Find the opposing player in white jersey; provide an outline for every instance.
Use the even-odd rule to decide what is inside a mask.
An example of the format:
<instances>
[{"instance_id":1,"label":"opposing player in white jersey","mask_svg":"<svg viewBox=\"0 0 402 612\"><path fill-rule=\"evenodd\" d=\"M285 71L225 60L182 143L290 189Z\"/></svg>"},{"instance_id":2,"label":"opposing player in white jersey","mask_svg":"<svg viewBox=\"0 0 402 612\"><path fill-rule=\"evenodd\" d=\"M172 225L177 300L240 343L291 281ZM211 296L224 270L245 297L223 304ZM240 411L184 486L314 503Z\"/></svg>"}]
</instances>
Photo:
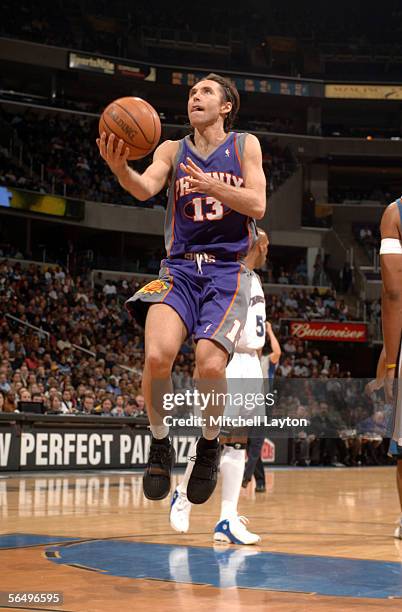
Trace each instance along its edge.
<instances>
[{"instance_id":1,"label":"opposing player in white jersey","mask_svg":"<svg viewBox=\"0 0 402 612\"><path fill-rule=\"evenodd\" d=\"M229 437L219 436L223 449L220 462L220 471L222 483L221 500L221 514L214 531L213 541L250 545L260 541L260 536L247 530L245 517L239 516L237 507L244 473L247 434L243 436ZM227 367L228 391L230 392L230 379L236 379L238 391L241 387L237 381L241 379L255 385L255 381L264 379L258 352L264 346L266 313L265 300L262 286L258 276L254 272L252 276L251 294L246 323L232 359ZM189 460L182 480L173 493L170 512L170 521L172 528L181 533L186 533L189 528L192 504L188 501L186 491L193 467L193 461ZM261 267L266 260L269 242L266 233L259 229L257 240L245 259L246 266L252 271ZM260 385L256 392L262 391Z\"/></svg>"}]
</instances>

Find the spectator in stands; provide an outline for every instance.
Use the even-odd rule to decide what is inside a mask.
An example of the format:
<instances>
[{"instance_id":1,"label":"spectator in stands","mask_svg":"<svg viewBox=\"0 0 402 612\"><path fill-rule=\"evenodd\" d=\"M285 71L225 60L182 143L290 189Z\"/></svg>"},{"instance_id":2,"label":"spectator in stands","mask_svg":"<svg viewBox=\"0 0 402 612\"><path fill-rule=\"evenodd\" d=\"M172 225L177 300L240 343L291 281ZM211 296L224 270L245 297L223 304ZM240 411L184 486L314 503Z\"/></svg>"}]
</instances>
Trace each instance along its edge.
<instances>
[{"instance_id":1,"label":"spectator in stands","mask_svg":"<svg viewBox=\"0 0 402 612\"><path fill-rule=\"evenodd\" d=\"M118 378L114 375L109 377L109 383L106 389L106 391L115 395L121 395L121 387L120 389Z\"/></svg>"},{"instance_id":2,"label":"spectator in stands","mask_svg":"<svg viewBox=\"0 0 402 612\"><path fill-rule=\"evenodd\" d=\"M11 386L9 381L8 380L7 374L3 372L3 373L0 374L0 392L4 393L8 393L11 389Z\"/></svg>"},{"instance_id":3,"label":"spectator in stands","mask_svg":"<svg viewBox=\"0 0 402 612\"><path fill-rule=\"evenodd\" d=\"M116 398L116 402L112 412L112 416L124 416L125 400L124 396L119 394Z\"/></svg>"},{"instance_id":4,"label":"spectator in stands","mask_svg":"<svg viewBox=\"0 0 402 612\"><path fill-rule=\"evenodd\" d=\"M309 369L305 364L303 359L297 359L296 358L295 363L293 370L293 376L296 377L301 378L305 378L309 377L310 373Z\"/></svg>"},{"instance_id":5,"label":"spectator in stands","mask_svg":"<svg viewBox=\"0 0 402 612\"><path fill-rule=\"evenodd\" d=\"M21 402L27 402L31 401L31 396L30 392L25 388L23 387L19 389L18 396L18 403Z\"/></svg>"},{"instance_id":6,"label":"spectator in stands","mask_svg":"<svg viewBox=\"0 0 402 612\"><path fill-rule=\"evenodd\" d=\"M31 400L32 402L41 403L45 404L45 400L42 394L38 391L36 392L32 392Z\"/></svg>"},{"instance_id":7,"label":"spectator in stands","mask_svg":"<svg viewBox=\"0 0 402 612\"><path fill-rule=\"evenodd\" d=\"M144 396L141 394L137 394L139 395L136 395L135 399L137 406L137 415L144 415L146 414L145 401Z\"/></svg>"},{"instance_id":8,"label":"spectator in stands","mask_svg":"<svg viewBox=\"0 0 402 612\"><path fill-rule=\"evenodd\" d=\"M53 415L62 414L68 414L68 410L64 407L58 394L56 393L49 398L47 414L55 414Z\"/></svg>"},{"instance_id":9,"label":"spectator in stands","mask_svg":"<svg viewBox=\"0 0 402 612\"><path fill-rule=\"evenodd\" d=\"M4 406L3 410L5 411L3 412L14 412L16 409L16 404L15 393L12 389L10 392L6 394Z\"/></svg>"},{"instance_id":10,"label":"spectator in stands","mask_svg":"<svg viewBox=\"0 0 402 612\"><path fill-rule=\"evenodd\" d=\"M84 415L89 415L94 414L94 405L95 401L93 395L88 393L84 396L81 410L81 414Z\"/></svg>"},{"instance_id":11,"label":"spectator in stands","mask_svg":"<svg viewBox=\"0 0 402 612\"><path fill-rule=\"evenodd\" d=\"M75 404L73 400L73 389L71 388L65 388L63 391L62 396L62 400L61 400L64 414L65 413L72 413L74 408L75 408Z\"/></svg>"},{"instance_id":12,"label":"spectator in stands","mask_svg":"<svg viewBox=\"0 0 402 612\"><path fill-rule=\"evenodd\" d=\"M283 363L280 364L277 369L277 375L281 376L286 378L291 376L293 372L293 368L292 364L291 359L287 357L287 358L284 359Z\"/></svg>"},{"instance_id":13,"label":"spectator in stands","mask_svg":"<svg viewBox=\"0 0 402 612\"><path fill-rule=\"evenodd\" d=\"M280 268L280 273L278 279L278 283L281 284L289 284L289 276L287 272L286 273L283 267Z\"/></svg>"},{"instance_id":14,"label":"spectator in stands","mask_svg":"<svg viewBox=\"0 0 402 612\"><path fill-rule=\"evenodd\" d=\"M109 298L113 296L116 296L117 293L115 284L110 281L106 281L106 282L103 288L103 292L107 298Z\"/></svg>"},{"instance_id":15,"label":"spectator in stands","mask_svg":"<svg viewBox=\"0 0 402 612\"><path fill-rule=\"evenodd\" d=\"M296 339L293 337L288 337L284 342L283 346L284 352L292 357L296 354L298 345Z\"/></svg>"},{"instance_id":16,"label":"spectator in stands","mask_svg":"<svg viewBox=\"0 0 402 612\"><path fill-rule=\"evenodd\" d=\"M122 416L128 417L132 417L141 416L144 414L139 408L135 400L130 398L128 398L126 402L124 410L124 415Z\"/></svg>"},{"instance_id":17,"label":"spectator in stands","mask_svg":"<svg viewBox=\"0 0 402 612\"><path fill-rule=\"evenodd\" d=\"M105 397L98 408L96 408L94 412L103 416L112 416L113 407L113 403L110 397Z\"/></svg>"}]
</instances>

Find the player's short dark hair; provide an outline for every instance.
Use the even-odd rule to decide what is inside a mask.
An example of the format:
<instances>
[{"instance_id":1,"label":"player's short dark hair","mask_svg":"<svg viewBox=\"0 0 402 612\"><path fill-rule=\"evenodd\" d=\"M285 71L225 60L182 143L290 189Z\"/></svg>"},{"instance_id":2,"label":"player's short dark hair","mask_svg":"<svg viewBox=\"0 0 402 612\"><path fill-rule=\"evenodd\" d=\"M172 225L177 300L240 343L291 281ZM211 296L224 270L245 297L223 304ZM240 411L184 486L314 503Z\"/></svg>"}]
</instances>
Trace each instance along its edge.
<instances>
[{"instance_id":1,"label":"player's short dark hair","mask_svg":"<svg viewBox=\"0 0 402 612\"><path fill-rule=\"evenodd\" d=\"M224 102L232 102L232 110L225 116L224 123L224 129L227 133L232 128L240 107L240 99L238 91L235 85L228 79L220 75L213 73L209 73L208 75L198 80L197 83L206 80L211 80L219 84L222 90Z\"/></svg>"}]
</instances>

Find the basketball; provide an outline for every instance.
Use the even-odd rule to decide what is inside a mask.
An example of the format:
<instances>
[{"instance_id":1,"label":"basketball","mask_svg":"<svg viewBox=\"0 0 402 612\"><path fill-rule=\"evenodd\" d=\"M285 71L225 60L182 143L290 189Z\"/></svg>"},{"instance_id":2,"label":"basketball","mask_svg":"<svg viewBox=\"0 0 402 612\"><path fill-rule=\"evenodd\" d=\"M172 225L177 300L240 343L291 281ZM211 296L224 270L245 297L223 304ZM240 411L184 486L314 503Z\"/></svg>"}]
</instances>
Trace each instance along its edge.
<instances>
[{"instance_id":1,"label":"basketball","mask_svg":"<svg viewBox=\"0 0 402 612\"><path fill-rule=\"evenodd\" d=\"M102 113L99 123L99 134L106 132L108 138L112 132L119 139L123 140L130 150L129 160L138 160L148 155L156 146L160 140L161 132L161 125L159 117L156 111L149 103L142 99L137 97L124 97L111 102Z\"/></svg>"}]
</instances>

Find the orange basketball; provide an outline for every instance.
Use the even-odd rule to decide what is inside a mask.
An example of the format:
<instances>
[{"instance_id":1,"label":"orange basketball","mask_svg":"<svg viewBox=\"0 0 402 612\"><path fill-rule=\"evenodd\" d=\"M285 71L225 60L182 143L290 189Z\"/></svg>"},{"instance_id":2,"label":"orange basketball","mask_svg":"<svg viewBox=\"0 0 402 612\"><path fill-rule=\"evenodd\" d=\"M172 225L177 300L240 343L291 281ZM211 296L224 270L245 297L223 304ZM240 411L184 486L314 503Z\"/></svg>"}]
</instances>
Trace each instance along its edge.
<instances>
[{"instance_id":1,"label":"orange basketball","mask_svg":"<svg viewBox=\"0 0 402 612\"><path fill-rule=\"evenodd\" d=\"M161 132L161 125L159 117L156 111L149 103L142 99L137 97L124 97L111 102L102 113L99 123L99 131L100 135L105 131L108 136L113 132L118 139L122 139L130 149L130 154L128 159L133 160L141 159L150 153L156 146L160 140Z\"/></svg>"}]
</instances>

